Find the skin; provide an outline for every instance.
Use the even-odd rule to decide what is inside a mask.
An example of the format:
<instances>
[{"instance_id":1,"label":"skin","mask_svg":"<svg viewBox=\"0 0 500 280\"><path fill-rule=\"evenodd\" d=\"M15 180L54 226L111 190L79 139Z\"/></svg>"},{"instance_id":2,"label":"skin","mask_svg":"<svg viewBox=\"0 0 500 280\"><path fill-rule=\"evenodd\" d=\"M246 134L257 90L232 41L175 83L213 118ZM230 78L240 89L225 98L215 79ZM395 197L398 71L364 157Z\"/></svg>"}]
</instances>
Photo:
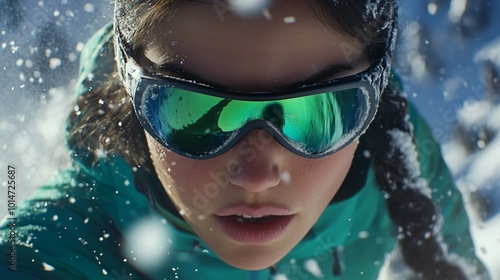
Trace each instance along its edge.
<instances>
[{"instance_id":1,"label":"skin","mask_svg":"<svg viewBox=\"0 0 500 280\"><path fill-rule=\"evenodd\" d=\"M235 267L250 270L264 269L276 263L292 249L306 234L318 219L340 187L351 165L357 142L351 144L335 154L319 159L306 159L291 153L265 132L254 130L243 138L236 146L221 156L206 160L195 160L183 157L167 150L148 135L148 145L155 168L166 191L187 222L192 228L222 260ZM361 46L352 38L329 26L324 25L303 1L285 1L276 1L269 9L272 21L261 15L253 17L241 17L228 10L222 16L209 4L182 4L170 19L160 23L139 59L141 66L150 70L168 75L190 78L215 86L244 91L274 91L299 85L333 64L345 65L320 80L326 80L354 74L362 71L368 67L368 60L361 50ZM294 217L286 231L276 239L264 244L244 244L231 239L221 230L213 215L232 203L251 205L273 204L283 206L294 213ZM212 189L211 197L200 198L210 185ZM282 19L291 16L296 17L293 24L285 23ZM350 46L350 52L346 55L345 46ZM180 71L171 71L172 67Z\"/></svg>"}]
</instances>

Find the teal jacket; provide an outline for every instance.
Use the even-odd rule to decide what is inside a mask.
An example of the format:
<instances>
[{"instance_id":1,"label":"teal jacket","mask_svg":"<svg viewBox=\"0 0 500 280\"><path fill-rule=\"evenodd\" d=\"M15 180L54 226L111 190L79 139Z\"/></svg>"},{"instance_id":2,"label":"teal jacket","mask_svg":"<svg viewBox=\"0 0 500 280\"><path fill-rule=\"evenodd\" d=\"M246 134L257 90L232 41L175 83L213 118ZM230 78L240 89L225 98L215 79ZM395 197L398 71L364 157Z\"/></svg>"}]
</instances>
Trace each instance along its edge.
<instances>
[{"instance_id":1,"label":"teal jacket","mask_svg":"<svg viewBox=\"0 0 500 280\"><path fill-rule=\"evenodd\" d=\"M16 215L15 227L7 217L0 223L0 279L208 279L248 279L252 280L289 279L376 279L387 255L394 250L396 242L394 227L388 215L384 197L376 185L372 168L368 169L364 187L352 197L330 204L313 227L300 243L272 268L259 271L246 271L229 266L213 253L199 237L192 233L188 225L174 213L158 213L143 194L135 189L132 168L120 157L112 155L100 158L94 166L82 154L72 153L72 168L61 170L53 180L38 189L32 198L19 204ZM414 126L423 177L427 179L433 191L432 196L444 215L443 237L450 253L460 257L464 263L478 271L478 275L485 273L485 269L476 258L469 230L469 223L460 193L453 184L450 174L442 159L439 146L432 138L429 129L415 110L411 109L410 115ZM111 25L107 25L92 37L82 53L80 78L77 88L77 95L91 94L92 87L102 82L104 78L98 73L110 73L114 67ZM139 254L144 243L134 243L126 233L138 222L145 219L169 231L164 244L157 244L165 258L161 267L137 269L137 262L143 255ZM141 232L143 241L149 240L148 232ZM15 235L15 244L9 237L13 231ZM15 272L8 271L11 264L15 267Z\"/></svg>"}]
</instances>

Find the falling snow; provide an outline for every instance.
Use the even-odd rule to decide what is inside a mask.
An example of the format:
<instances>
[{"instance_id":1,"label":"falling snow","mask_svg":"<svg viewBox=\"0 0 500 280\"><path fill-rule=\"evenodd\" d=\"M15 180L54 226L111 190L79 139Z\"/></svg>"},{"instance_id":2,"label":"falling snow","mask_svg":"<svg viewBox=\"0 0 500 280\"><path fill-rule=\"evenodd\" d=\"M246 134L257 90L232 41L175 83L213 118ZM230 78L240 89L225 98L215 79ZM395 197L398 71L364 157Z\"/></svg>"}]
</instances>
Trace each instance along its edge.
<instances>
[{"instance_id":1,"label":"falling snow","mask_svg":"<svg viewBox=\"0 0 500 280\"><path fill-rule=\"evenodd\" d=\"M307 260L304 262L304 266L308 272L309 272L317 278L323 278L324 276L316 260L314 260L310 259L312 260Z\"/></svg>"},{"instance_id":2,"label":"falling snow","mask_svg":"<svg viewBox=\"0 0 500 280\"><path fill-rule=\"evenodd\" d=\"M228 4L229 4L231 10L232 10L236 13L243 16L252 16L260 14L265 10L267 9L271 2L270 0L228 0Z\"/></svg>"},{"instance_id":3,"label":"falling snow","mask_svg":"<svg viewBox=\"0 0 500 280\"><path fill-rule=\"evenodd\" d=\"M42 262L43 267L45 271L54 271L55 269L54 267L44 262Z\"/></svg>"},{"instance_id":4,"label":"falling snow","mask_svg":"<svg viewBox=\"0 0 500 280\"><path fill-rule=\"evenodd\" d=\"M291 23L295 23L296 22L296 18L293 16L287 16L289 17L285 17L283 20L283 22L289 24Z\"/></svg>"},{"instance_id":5,"label":"falling snow","mask_svg":"<svg viewBox=\"0 0 500 280\"><path fill-rule=\"evenodd\" d=\"M136 265L147 271L148 270L153 270L163 263L164 263L169 254L169 232L170 228L166 227L161 221L161 219L152 217L151 219L140 221L132 226L125 234L127 244L124 249L124 254L128 256L128 259L134 260Z\"/></svg>"},{"instance_id":6,"label":"falling snow","mask_svg":"<svg viewBox=\"0 0 500 280\"><path fill-rule=\"evenodd\" d=\"M291 181L291 177L290 172L289 172L285 170L281 172L281 176L280 176L282 181L284 182L282 183L289 185Z\"/></svg>"},{"instance_id":7,"label":"falling snow","mask_svg":"<svg viewBox=\"0 0 500 280\"><path fill-rule=\"evenodd\" d=\"M450 0L446 1L408 1L401 3L404 38L396 64L412 100L430 123L434 134L443 145L444 155L471 210L473 221L472 230L479 255L490 268L495 280L500 280L498 265L500 258L500 239L496 233L500 232L500 178L498 173L500 162L497 156L500 152L500 113L498 83L500 68L500 18L489 15L489 22L485 23L489 11L498 11L500 5L493 0L495 7L486 6L485 1ZM2 59L0 63L0 82L2 86L0 110L0 159L7 159L20 170L18 200L27 199L36 187L49 179L57 169L70 165L64 142L64 121L70 111L81 115L81 109L71 103L80 54L86 41L92 33L111 19L110 6L106 1L37 1L38 5L26 5L24 13L33 18L12 18L7 29L0 25L0 51ZM167 258L169 247L161 247L172 243L163 221L145 221L127 232L126 237L131 243L123 248L127 256L123 260L148 270ZM262 15L269 20L274 20L269 8L269 0L233 0L228 2L233 11L244 16ZM319 278L323 273L312 259L304 264L308 272ZM290 173L285 171L280 175L283 182L289 185L292 181ZM53 215L50 222L64 224L68 218ZM296 23L296 17L292 15L279 19L288 24ZM146 231L155 233L151 239L138 238ZM365 239L371 237L367 231L358 232L358 238ZM44 271L54 271L53 265L42 262ZM97 238L103 243L111 236L104 232ZM106 158L105 150L95 150L96 157ZM59 3L57 7L47 11L49 2ZM82 223L87 226L93 222L86 216ZM274 279L288 279L285 274L277 274ZM68 203L79 203L75 197L68 197ZM5 200L0 200L0 209L7 209ZM112 273L102 269L103 276ZM128 186L132 183L127 180L122 185ZM206 218L202 215L198 215L199 221ZM449 49L448 45L461 46ZM89 214L95 210L88 207Z\"/></svg>"}]
</instances>

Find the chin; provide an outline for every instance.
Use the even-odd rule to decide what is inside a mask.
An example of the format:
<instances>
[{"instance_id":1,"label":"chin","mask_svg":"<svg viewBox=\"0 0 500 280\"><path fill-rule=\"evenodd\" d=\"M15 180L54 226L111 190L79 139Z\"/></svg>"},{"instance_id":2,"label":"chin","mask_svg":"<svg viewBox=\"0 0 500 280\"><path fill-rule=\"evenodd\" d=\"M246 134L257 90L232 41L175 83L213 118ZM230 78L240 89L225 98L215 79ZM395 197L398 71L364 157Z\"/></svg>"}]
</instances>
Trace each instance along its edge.
<instances>
[{"instance_id":1,"label":"chin","mask_svg":"<svg viewBox=\"0 0 500 280\"><path fill-rule=\"evenodd\" d=\"M240 269L247 270L259 270L266 269L272 266L281 260L290 250L283 250L283 246L255 245L245 248L241 248L237 250L230 252L219 252L214 251L227 264Z\"/></svg>"},{"instance_id":2,"label":"chin","mask_svg":"<svg viewBox=\"0 0 500 280\"><path fill-rule=\"evenodd\" d=\"M237 259L233 258L229 260L225 260L223 259L226 263L234 267L244 270L248 270L250 271L266 269L272 266L278 262L281 258L271 259L267 258L267 256L266 259L261 258L267 254L263 253L262 254L249 258L245 258L243 255L242 257Z\"/></svg>"}]
</instances>

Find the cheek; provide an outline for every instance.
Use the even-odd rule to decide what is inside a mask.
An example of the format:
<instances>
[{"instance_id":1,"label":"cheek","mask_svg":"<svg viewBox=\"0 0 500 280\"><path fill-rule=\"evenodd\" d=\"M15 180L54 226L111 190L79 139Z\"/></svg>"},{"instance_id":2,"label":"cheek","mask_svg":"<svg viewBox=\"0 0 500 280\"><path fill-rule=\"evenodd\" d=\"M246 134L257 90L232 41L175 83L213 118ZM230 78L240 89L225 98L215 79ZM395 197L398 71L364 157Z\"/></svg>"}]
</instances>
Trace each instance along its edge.
<instances>
[{"instance_id":1,"label":"cheek","mask_svg":"<svg viewBox=\"0 0 500 280\"><path fill-rule=\"evenodd\" d=\"M195 215L200 214L207 205L206 196L208 192L213 192L213 188L207 187L208 185L213 184L213 179L210 175L223 167L223 162L217 159L201 160L196 160L187 158L168 151L160 144L148 136L147 137L151 156L156 172L164 188L171 199L177 207L185 210L187 215L191 214ZM209 198L211 193L208 194Z\"/></svg>"},{"instance_id":2,"label":"cheek","mask_svg":"<svg viewBox=\"0 0 500 280\"><path fill-rule=\"evenodd\" d=\"M193 191L192 186L196 186L200 183L196 181L200 176L192 176L195 169L198 172L203 173L203 169L192 165L194 164L188 159L167 151L166 149L148 135L147 138L148 145L153 163L157 174L167 193L176 204L182 207L190 203L186 198L190 196Z\"/></svg>"},{"instance_id":3,"label":"cheek","mask_svg":"<svg viewBox=\"0 0 500 280\"><path fill-rule=\"evenodd\" d=\"M319 207L317 211L321 211L332 199L342 184L347 174L352 163L353 156L357 146L357 143L353 143L342 150L325 158L305 161L301 166L299 175L296 179L299 183L301 195L304 204L307 204L308 207Z\"/></svg>"}]
</instances>

